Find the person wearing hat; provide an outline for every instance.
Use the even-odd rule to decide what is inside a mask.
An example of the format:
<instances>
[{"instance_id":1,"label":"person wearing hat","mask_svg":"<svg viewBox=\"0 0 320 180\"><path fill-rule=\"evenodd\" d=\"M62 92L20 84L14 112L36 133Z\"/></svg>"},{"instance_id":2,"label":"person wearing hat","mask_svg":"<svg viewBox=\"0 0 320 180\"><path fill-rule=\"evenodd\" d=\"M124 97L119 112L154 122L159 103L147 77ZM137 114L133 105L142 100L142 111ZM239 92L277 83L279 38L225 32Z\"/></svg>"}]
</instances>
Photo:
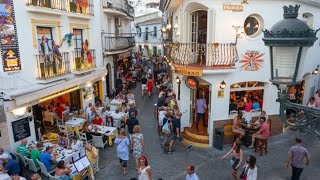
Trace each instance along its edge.
<instances>
[{"instance_id":1,"label":"person wearing hat","mask_svg":"<svg viewBox=\"0 0 320 180\"><path fill-rule=\"evenodd\" d=\"M8 173L8 175L16 174L20 174L21 170L20 172L20 167L18 163L14 160L9 158L8 155L4 154L2 154L1 156L0 154L0 158L2 161L1 165L0 163L0 168L4 174Z\"/></svg>"}]
</instances>

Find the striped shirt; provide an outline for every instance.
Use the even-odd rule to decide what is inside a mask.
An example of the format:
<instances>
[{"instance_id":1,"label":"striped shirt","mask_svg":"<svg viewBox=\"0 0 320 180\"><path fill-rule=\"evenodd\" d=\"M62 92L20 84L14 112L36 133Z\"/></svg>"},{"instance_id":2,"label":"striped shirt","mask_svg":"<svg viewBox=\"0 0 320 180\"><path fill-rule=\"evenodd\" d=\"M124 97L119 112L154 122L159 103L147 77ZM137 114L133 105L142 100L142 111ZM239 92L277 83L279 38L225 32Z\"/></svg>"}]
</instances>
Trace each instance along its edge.
<instances>
[{"instance_id":1,"label":"striped shirt","mask_svg":"<svg viewBox=\"0 0 320 180\"><path fill-rule=\"evenodd\" d=\"M28 157L29 153L29 151L27 147L25 146L27 145L21 144L20 144L17 149L17 153L22 155L23 156Z\"/></svg>"}]
</instances>

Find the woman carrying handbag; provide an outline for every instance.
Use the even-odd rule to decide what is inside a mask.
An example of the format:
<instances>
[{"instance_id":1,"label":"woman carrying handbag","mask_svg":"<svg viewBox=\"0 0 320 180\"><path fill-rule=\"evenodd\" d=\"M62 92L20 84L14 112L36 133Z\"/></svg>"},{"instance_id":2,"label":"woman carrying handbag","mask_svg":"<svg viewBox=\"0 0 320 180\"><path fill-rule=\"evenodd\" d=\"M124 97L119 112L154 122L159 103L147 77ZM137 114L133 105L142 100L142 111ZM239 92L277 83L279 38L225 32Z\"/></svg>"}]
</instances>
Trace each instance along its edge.
<instances>
[{"instance_id":1,"label":"woman carrying handbag","mask_svg":"<svg viewBox=\"0 0 320 180\"><path fill-rule=\"evenodd\" d=\"M240 176L240 179L247 180L257 180L257 168L255 164L256 164L256 158L254 156L250 155L246 160L246 163Z\"/></svg>"}]
</instances>

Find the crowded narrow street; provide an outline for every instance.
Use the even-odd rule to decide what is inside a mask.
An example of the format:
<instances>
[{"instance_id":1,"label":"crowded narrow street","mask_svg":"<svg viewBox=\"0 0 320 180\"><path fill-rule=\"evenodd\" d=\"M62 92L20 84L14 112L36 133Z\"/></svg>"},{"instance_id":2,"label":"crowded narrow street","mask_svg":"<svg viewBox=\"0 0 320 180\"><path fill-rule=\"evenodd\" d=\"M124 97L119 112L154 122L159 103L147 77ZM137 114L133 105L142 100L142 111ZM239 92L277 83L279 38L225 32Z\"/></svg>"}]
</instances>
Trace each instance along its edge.
<instances>
[{"instance_id":1,"label":"crowded narrow street","mask_svg":"<svg viewBox=\"0 0 320 180\"><path fill-rule=\"evenodd\" d=\"M212 147L208 148L200 148L194 147L190 152L186 152L182 146L177 143L175 144L176 150L173 154L165 154L160 144L161 140L157 132L157 123L153 116L154 104L156 103L158 95L154 92L151 98L147 96L141 97L140 83L133 92L136 96L136 103L138 111L138 118L144 137L146 148L145 154L152 169L153 179L157 180L161 178L165 180L184 180L186 176L186 167L191 164L195 166L195 171L201 180L232 180L230 163L229 159L223 160L219 159L230 149L230 145L224 145L223 152ZM251 155L257 156L257 165L259 174L257 179L270 180L290 180L290 170L285 167L287 156L288 148L294 144L294 138L300 133L291 132L287 132L270 138L268 154L261 157L258 153L254 153L254 150L243 147L244 157ZM131 178L136 178L138 174L134 166L134 158L131 153L128 165L128 174L124 176L120 167L119 161L116 155L116 145L112 146L100 151L100 170L94 179L119 180L127 180ZM305 168L301 180L316 180L320 169L320 156L317 152L320 148L319 139L312 134L302 134L301 137L305 140L303 143L311 155L311 165Z\"/></svg>"}]
</instances>

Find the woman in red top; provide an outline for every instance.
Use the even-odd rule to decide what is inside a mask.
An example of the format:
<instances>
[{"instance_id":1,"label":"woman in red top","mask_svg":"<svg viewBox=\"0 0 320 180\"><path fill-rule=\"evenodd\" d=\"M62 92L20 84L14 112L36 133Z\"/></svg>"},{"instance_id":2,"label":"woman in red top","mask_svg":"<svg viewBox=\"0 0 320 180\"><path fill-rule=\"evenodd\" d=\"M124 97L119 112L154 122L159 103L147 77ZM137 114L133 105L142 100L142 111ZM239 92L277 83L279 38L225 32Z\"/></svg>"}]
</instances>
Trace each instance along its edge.
<instances>
[{"instance_id":1,"label":"woman in red top","mask_svg":"<svg viewBox=\"0 0 320 180\"><path fill-rule=\"evenodd\" d=\"M151 76L148 80L147 85L147 91L149 95L150 98L153 88L153 81Z\"/></svg>"},{"instance_id":2,"label":"woman in red top","mask_svg":"<svg viewBox=\"0 0 320 180\"><path fill-rule=\"evenodd\" d=\"M93 119L91 123L93 124L102 125L103 125L103 121L102 118L100 118L98 114L96 114L94 119Z\"/></svg>"}]
</instances>

